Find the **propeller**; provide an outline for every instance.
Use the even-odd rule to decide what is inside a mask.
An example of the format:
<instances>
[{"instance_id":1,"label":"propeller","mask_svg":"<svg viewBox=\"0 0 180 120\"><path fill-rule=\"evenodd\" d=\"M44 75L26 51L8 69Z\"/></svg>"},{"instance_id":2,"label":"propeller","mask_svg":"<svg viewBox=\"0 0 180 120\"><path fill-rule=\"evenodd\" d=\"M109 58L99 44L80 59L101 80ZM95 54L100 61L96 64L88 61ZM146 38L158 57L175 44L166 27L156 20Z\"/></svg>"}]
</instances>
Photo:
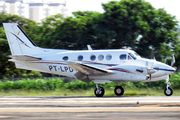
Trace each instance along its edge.
<instances>
[{"instance_id":1,"label":"propeller","mask_svg":"<svg viewBox=\"0 0 180 120\"><path fill-rule=\"evenodd\" d=\"M176 61L175 60L174 54L172 54L171 66L171 68L172 66L176 71L177 67L173 67L173 64L174 65Z\"/></svg>"},{"instance_id":2,"label":"propeller","mask_svg":"<svg viewBox=\"0 0 180 120\"><path fill-rule=\"evenodd\" d=\"M150 81L151 79L151 74L155 73L156 71L154 68L154 67L156 63L154 60L154 62L150 68L149 69L148 62L147 60L146 63L147 68L148 66L147 72L149 75Z\"/></svg>"},{"instance_id":3,"label":"propeller","mask_svg":"<svg viewBox=\"0 0 180 120\"><path fill-rule=\"evenodd\" d=\"M172 67L175 63L175 58L173 53L172 55L171 65Z\"/></svg>"}]
</instances>

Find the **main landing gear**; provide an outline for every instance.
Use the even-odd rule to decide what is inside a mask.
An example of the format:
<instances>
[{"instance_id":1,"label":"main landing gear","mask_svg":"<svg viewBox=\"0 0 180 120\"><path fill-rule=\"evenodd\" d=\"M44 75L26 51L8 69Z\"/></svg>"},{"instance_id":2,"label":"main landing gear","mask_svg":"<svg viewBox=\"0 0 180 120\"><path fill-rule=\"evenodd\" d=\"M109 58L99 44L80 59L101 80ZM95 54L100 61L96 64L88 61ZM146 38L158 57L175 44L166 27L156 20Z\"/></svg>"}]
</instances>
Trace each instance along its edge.
<instances>
[{"instance_id":1,"label":"main landing gear","mask_svg":"<svg viewBox=\"0 0 180 120\"><path fill-rule=\"evenodd\" d=\"M169 76L167 74L167 78L165 83L167 84L166 88L164 90L164 94L167 96L171 96L173 93L173 89L170 87L171 85L169 81Z\"/></svg>"},{"instance_id":2,"label":"main landing gear","mask_svg":"<svg viewBox=\"0 0 180 120\"><path fill-rule=\"evenodd\" d=\"M96 90L95 88L94 92L97 98L98 97L102 97L103 96L105 92L103 87L99 87L97 83L96 85Z\"/></svg>"},{"instance_id":3,"label":"main landing gear","mask_svg":"<svg viewBox=\"0 0 180 120\"><path fill-rule=\"evenodd\" d=\"M124 90L122 86L116 86L114 90L114 93L118 96L120 96L124 94Z\"/></svg>"},{"instance_id":4,"label":"main landing gear","mask_svg":"<svg viewBox=\"0 0 180 120\"><path fill-rule=\"evenodd\" d=\"M103 87L99 87L97 83L96 85L96 89L94 91L94 95L95 93L96 97L103 97L103 96L105 92L104 88ZM118 96L120 96L124 94L124 90L122 86L116 86L114 90L114 93Z\"/></svg>"}]
</instances>

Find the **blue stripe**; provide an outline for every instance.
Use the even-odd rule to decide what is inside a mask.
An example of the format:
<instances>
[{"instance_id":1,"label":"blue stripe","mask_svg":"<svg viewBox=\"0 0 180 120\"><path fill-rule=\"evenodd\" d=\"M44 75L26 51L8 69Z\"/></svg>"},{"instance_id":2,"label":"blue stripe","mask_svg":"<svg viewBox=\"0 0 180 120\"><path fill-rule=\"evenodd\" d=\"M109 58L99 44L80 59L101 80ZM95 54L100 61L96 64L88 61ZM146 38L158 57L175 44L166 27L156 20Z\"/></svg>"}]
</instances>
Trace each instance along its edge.
<instances>
[{"instance_id":1,"label":"blue stripe","mask_svg":"<svg viewBox=\"0 0 180 120\"><path fill-rule=\"evenodd\" d=\"M174 70L168 69L156 68L152 68L156 70L167 71L174 72Z\"/></svg>"},{"instance_id":2,"label":"blue stripe","mask_svg":"<svg viewBox=\"0 0 180 120\"><path fill-rule=\"evenodd\" d=\"M32 47L29 47L26 43L13 33L9 32L12 34L19 40L26 46L30 48Z\"/></svg>"}]
</instances>

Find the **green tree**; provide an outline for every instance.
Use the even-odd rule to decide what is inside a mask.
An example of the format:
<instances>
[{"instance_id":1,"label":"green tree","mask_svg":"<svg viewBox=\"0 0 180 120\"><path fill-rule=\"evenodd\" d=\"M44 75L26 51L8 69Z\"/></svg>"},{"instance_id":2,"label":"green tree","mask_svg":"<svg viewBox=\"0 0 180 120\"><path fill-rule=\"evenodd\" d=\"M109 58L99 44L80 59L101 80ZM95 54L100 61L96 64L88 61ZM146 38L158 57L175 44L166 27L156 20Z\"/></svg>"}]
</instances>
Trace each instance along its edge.
<instances>
[{"instance_id":1,"label":"green tree","mask_svg":"<svg viewBox=\"0 0 180 120\"><path fill-rule=\"evenodd\" d=\"M27 34L34 38L38 37L36 33L37 23L31 20L21 17L20 17L16 15L11 15L3 12L1 13L0 14L0 78L8 78L13 76L15 77L19 77L23 75L24 73L26 74L30 72L29 70L28 72L24 70L16 69L14 63L8 61L8 55L11 55L7 40L6 41L6 37L4 29L2 25L2 23L9 23L13 22L14 23L18 23L20 27L21 26L23 30L25 30Z\"/></svg>"},{"instance_id":2,"label":"green tree","mask_svg":"<svg viewBox=\"0 0 180 120\"><path fill-rule=\"evenodd\" d=\"M139 41L138 45L137 45L139 49L138 50L140 53L147 57L151 56L144 52L143 54L142 50L150 51L149 48L149 46L153 46L155 55L160 58L160 56L162 56L163 54L164 57L171 56L169 52L173 50L178 40L177 35L177 31L176 33L177 28L177 26L176 28L178 22L176 21L174 16L171 16L169 13L168 15L164 9L159 9L154 12L154 16L153 14L149 19L151 20L147 23L149 24L150 31L149 31L144 34L143 35L142 39ZM164 49L165 51L160 50L163 49L163 48L165 45L167 49ZM167 53L166 55L162 53ZM144 55L147 54L148 56Z\"/></svg>"},{"instance_id":3,"label":"green tree","mask_svg":"<svg viewBox=\"0 0 180 120\"><path fill-rule=\"evenodd\" d=\"M102 4L103 7L105 11L100 17L101 17L98 21L94 30L96 31L94 36L96 36L99 41L101 41L105 42L104 46L108 45L108 48L121 48L125 46L130 47L145 57L149 57L150 55L150 46L153 46L154 52L158 55L161 48L161 44L171 44L171 49L173 48L177 40L177 36L176 29L177 22L174 17L169 14L168 15L164 9L155 9L150 3L146 2L143 0L122 0L120 1L111 1L107 3ZM137 41L136 39L139 35L143 35L141 39Z\"/></svg>"},{"instance_id":4,"label":"green tree","mask_svg":"<svg viewBox=\"0 0 180 120\"><path fill-rule=\"evenodd\" d=\"M47 40L49 46L52 48L69 49L87 49L86 46L88 44L94 44L95 40L94 42L92 26L93 17L94 18L100 14L101 13L89 11L85 11L81 12L82 11L76 11L78 12L74 12L74 17L68 17L63 19L62 23L58 24L56 24L56 28L55 29L51 34L52 37L50 41L48 42Z\"/></svg>"},{"instance_id":5,"label":"green tree","mask_svg":"<svg viewBox=\"0 0 180 120\"><path fill-rule=\"evenodd\" d=\"M56 33L55 28L56 30L56 27L60 25L64 20L64 19L61 14L55 14L57 15L53 15L42 20L42 24L41 22L37 28L36 28L38 32L37 31L38 37L38 39L36 36L36 41L38 46L49 48L53 48L53 44L52 46L51 44L54 38L54 33Z\"/></svg>"}]
</instances>

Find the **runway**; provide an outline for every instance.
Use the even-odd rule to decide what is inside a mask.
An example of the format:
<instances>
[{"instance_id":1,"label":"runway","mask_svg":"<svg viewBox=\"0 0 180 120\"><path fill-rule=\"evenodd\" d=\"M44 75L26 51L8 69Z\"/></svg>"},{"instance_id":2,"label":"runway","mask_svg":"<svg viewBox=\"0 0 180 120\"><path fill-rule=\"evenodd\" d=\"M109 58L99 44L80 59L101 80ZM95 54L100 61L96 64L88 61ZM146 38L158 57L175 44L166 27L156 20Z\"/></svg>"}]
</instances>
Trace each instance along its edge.
<instances>
[{"instance_id":1,"label":"runway","mask_svg":"<svg viewBox=\"0 0 180 120\"><path fill-rule=\"evenodd\" d=\"M100 98L89 96L90 97L78 96L66 96L68 97L60 96L56 97L52 96L40 97L42 96L36 97L10 96L4 97L2 95L0 98L0 119L44 119L92 119L120 119L118 118L127 119L166 119L180 119L180 96L173 96L169 97L165 96L141 96L131 97L127 96L117 97L104 97Z\"/></svg>"}]
</instances>

